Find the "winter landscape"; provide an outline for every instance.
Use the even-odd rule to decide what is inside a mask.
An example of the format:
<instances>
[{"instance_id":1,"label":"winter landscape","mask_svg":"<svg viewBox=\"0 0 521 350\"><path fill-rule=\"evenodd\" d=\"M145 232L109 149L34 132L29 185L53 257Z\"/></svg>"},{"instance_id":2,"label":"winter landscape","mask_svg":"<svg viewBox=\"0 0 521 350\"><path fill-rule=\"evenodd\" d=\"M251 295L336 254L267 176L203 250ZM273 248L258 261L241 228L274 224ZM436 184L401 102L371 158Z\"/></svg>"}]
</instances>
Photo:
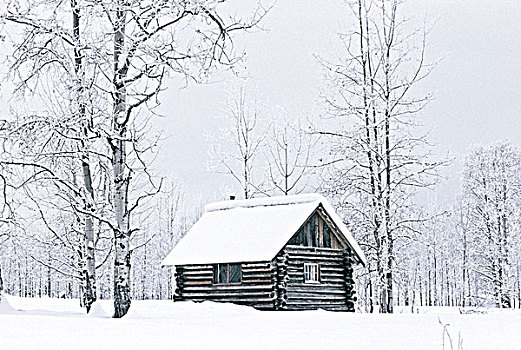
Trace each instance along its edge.
<instances>
[{"instance_id":1,"label":"winter landscape","mask_svg":"<svg viewBox=\"0 0 521 350\"><path fill-rule=\"evenodd\" d=\"M227 349L521 349L521 74L520 59L521 6L514 0L422 0L341 0L327 1L201 0L0 0L0 349L149 349Z\"/></svg>"}]
</instances>

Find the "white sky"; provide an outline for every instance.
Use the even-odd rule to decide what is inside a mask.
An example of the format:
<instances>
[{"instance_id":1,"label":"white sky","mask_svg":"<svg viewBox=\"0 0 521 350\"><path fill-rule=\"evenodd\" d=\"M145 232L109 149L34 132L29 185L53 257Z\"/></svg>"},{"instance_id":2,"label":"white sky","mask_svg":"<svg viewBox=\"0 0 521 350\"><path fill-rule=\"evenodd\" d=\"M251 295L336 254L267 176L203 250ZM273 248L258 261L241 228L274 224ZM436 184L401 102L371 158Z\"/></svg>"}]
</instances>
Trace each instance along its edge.
<instances>
[{"instance_id":1,"label":"white sky","mask_svg":"<svg viewBox=\"0 0 521 350\"><path fill-rule=\"evenodd\" d=\"M403 9L417 21L437 22L428 40L430 59L444 58L421 88L433 93L435 97L424 112L426 127L431 131L430 140L436 144L435 153L441 155L449 154L457 159L446 173L451 178L437 191L446 199L451 198L458 186L461 155L474 143L489 143L499 138L506 138L521 147L521 5L518 0L408 0ZM242 35L235 44L244 48L248 57L237 70L248 75L270 107L281 106L294 115L314 118L325 111L318 102L320 88L323 86L321 69L312 55L317 54L334 62L340 43L337 34L350 26L353 21L341 0L318 1L314 0L285 1L279 0L262 23L267 30ZM208 142L205 135L214 135L223 124L226 90L234 78L229 74L216 77L214 83L203 85L190 84L187 88L179 90L176 81L169 82L169 89L159 97L163 103L159 111L165 117L155 120L166 137L156 163L159 172L177 179L197 202L223 199L233 183L229 177L207 171ZM0 101L8 101L9 95L0 95ZM0 111L6 114L7 106L3 102Z\"/></svg>"},{"instance_id":2,"label":"white sky","mask_svg":"<svg viewBox=\"0 0 521 350\"><path fill-rule=\"evenodd\" d=\"M449 153L458 159L473 143L488 143L499 138L506 138L521 147L521 88L521 4L515 0L409 0L404 9L417 20L436 23L428 41L430 59L444 58L422 87L434 93L435 98L424 112L426 126L432 130L430 139L437 144L435 153L442 155ZM333 61L339 42L336 33L347 27L352 19L340 0L330 0L326 3L314 0L279 1L265 19L263 26L270 32L258 32L242 37L239 44L244 45L248 58L244 64L249 75L269 104L283 106L293 113L308 116L320 114L323 110L317 102L322 77L320 68L313 57L316 53ZM208 147L205 135L215 133L221 122L217 117L223 117L226 83L222 80L206 86L191 85L182 91L172 88L163 94L161 112L166 116L159 122L168 137L159 159L161 169L180 180L189 192L202 199L222 199L222 189L229 181L225 176L210 173L206 167ZM447 173L451 179L440 190L442 197L446 192L451 196L458 186L460 164L456 162Z\"/></svg>"}]
</instances>

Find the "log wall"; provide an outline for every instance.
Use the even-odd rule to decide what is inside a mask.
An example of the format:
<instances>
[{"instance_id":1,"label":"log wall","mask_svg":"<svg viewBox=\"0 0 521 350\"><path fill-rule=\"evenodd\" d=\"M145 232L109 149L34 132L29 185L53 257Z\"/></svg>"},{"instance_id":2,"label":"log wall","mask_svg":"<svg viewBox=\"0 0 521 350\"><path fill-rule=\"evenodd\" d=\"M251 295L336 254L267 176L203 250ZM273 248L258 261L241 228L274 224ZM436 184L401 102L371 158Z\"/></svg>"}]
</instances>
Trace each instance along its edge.
<instances>
[{"instance_id":1,"label":"log wall","mask_svg":"<svg viewBox=\"0 0 521 350\"><path fill-rule=\"evenodd\" d=\"M213 279L213 265L190 265L176 266L175 281L176 279L176 288L174 298L175 301L187 300L200 301L209 300L219 302L229 302L246 305L250 305L260 309L273 309L276 302L275 280L276 270L275 265L269 262L258 262L254 263L242 263L242 282L236 285L214 284Z\"/></svg>"},{"instance_id":2,"label":"log wall","mask_svg":"<svg viewBox=\"0 0 521 350\"><path fill-rule=\"evenodd\" d=\"M284 286L284 293L279 293L281 309L287 310L322 309L340 311L354 311L354 293L352 275L352 253L348 250L325 248L293 246L287 245L276 258L280 261L285 261L287 277ZM304 263L318 263L320 270L320 283L304 283ZM279 276L277 280L284 279L284 276Z\"/></svg>"}]
</instances>

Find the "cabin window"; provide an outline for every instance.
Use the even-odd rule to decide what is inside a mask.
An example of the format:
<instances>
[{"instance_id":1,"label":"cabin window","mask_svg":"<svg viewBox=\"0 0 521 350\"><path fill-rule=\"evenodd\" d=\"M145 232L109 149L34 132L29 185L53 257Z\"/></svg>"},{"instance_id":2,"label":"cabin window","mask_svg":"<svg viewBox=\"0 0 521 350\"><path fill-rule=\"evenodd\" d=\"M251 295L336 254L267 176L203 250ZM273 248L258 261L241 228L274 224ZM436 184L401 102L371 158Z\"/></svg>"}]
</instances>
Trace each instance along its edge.
<instances>
[{"instance_id":1,"label":"cabin window","mask_svg":"<svg viewBox=\"0 0 521 350\"><path fill-rule=\"evenodd\" d=\"M305 263L304 266L304 282L307 283L320 283L320 277L319 264L309 263Z\"/></svg>"},{"instance_id":2,"label":"cabin window","mask_svg":"<svg viewBox=\"0 0 521 350\"><path fill-rule=\"evenodd\" d=\"M240 264L218 264L213 266L214 274L213 272L214 278L214 284L237 284L241 283L242 279L242 268Z\"/></svg>"}]
</instances>

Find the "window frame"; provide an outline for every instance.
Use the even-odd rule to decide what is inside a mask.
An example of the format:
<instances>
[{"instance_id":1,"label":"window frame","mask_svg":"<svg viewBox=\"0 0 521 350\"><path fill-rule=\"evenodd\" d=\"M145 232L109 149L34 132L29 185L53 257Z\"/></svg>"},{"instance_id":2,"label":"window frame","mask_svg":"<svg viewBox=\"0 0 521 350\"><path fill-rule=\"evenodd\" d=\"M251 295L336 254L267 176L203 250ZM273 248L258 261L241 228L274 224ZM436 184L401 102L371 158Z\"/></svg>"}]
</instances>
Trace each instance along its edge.
<instances>
[{"instance_id":1,"label":"window frame","mask_svg":"<svg viewBox=\"0 0 521 350\"><path fill-rule=\"evenodd\" d=\"M242 264L238 263L217 263L219 264L214 264L212 268L213 275L212 282L213 285L241 285L243 279ZM236 265L240 268L239 281L237 282L229 282L230 278L230 266L232 265ZM226 267L226 282L219 282L219 273L221 268L224 268L222 267Z\"/></svg>"},{"instance_id":2,"label":"window frame","mask_svg":"<svg viewBox=\"0 0 521 350\"><path fill-rule=\"evenodd\" d=\"M321 283L320 278L320 264L316 263L304 263L304 268L303 272L304 278L304 283L314 284L318 284Z\"/></svg>"}]
</instances>

